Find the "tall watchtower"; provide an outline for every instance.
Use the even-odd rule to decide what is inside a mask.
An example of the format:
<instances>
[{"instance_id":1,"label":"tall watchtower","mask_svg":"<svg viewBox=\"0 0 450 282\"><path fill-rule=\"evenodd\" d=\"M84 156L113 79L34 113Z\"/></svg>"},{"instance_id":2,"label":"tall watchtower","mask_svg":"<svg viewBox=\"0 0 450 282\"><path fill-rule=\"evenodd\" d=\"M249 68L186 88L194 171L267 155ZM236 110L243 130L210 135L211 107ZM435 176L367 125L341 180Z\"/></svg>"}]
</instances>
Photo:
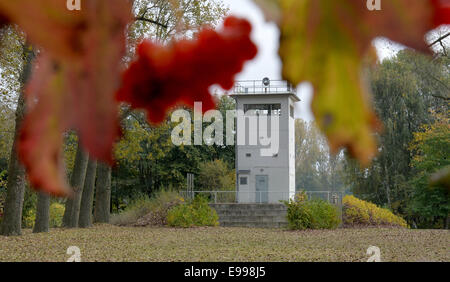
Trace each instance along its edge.
<instances>
[{"instance_id":1,"label":"tall watchtower","mask_svg":"<svg viewBox=\"0 0 450 282\"><path fill-rule=\"evenodd\" d=\"M300 100L291 84L285 81L270 81L267 77L260 81L237 81L231 95L236 101L237 120L236 127L237 134L236 155L236 186L238 203L279 203L279 200L287 200L295 195L295 137L294 104Z\"/></svg>"}]
</instances>

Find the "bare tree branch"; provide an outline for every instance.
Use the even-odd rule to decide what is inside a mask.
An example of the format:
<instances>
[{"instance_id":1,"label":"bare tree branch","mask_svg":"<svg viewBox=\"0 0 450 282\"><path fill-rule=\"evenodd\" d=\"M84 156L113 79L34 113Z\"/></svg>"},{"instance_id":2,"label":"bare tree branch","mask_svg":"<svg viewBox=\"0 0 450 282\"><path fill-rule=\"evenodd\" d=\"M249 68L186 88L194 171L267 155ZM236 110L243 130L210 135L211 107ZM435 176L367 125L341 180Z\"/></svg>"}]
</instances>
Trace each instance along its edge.
<instances>
[{"instance_id":1,"label":"bare tree branch","mask_svg":"<svg viewBox=\"0 0 450 282\"><path fill-rule=\"evenodd\" d=\"M432 94L430 95L433 96L433 97L447 101L449 101L450 99L449 97L445 97L440 95Z\"/></svg>"},{"instance_id":2,"label":"bare tree branch","mask_svg":"<svg viewBox=\"0 0 450 282\"><path fill-rule=\"evenodd\" d=\"M443 40L448 37L450 36L450 32L448 32L448 33L440 37L434 41L430 44L429 43L429 47L430 47L440 42L442 45L442 40Z\"/></svg>"},{"instance_id":3,"label":"bare tree branch","mask_svg":"<svg viewBox=\"0 0 450 282\"><path fill-rule=\"evenodd\" d=\"M169 27L167 25L154 20L148 19L143 16L140 16L135 18L136 21L142 21L151 23L159 26L166 29Z\"/></svg>"}]
</instances>

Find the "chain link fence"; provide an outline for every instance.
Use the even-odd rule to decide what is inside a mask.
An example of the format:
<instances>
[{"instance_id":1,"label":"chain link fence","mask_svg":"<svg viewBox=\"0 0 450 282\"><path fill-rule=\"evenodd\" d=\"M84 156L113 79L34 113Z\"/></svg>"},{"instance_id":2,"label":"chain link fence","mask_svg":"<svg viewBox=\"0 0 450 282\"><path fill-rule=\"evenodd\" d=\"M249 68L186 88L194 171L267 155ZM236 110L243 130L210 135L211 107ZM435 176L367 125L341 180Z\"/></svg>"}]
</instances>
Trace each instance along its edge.
<instances>
[{"instance_id":1,"label":"chain link fence","mask_svg":"<svg viewBox=\"0 0 450 282\"><path fill-rule=\"evenodd\" d=\"M192 199L196 196L201 195L208 199L209 199L210 203L247 203L264 203L261 199L268 198L272 195L277 197L278 199L287 201L290 199L295 199L296 194L302 193L303 191L297 191L295 193L279 192L273 192L269 191L263 192L254 191L250 192L224 191L182 191L181 196L187 199ZM309 200L320 199L335 205L342 206L342 200L344 196L344 192L336 191L304 191L308 197ZM267 194L265 198L263 194ZM239 197L241 197L241 201L239 201Z\"/></svg>"}]
</instances>

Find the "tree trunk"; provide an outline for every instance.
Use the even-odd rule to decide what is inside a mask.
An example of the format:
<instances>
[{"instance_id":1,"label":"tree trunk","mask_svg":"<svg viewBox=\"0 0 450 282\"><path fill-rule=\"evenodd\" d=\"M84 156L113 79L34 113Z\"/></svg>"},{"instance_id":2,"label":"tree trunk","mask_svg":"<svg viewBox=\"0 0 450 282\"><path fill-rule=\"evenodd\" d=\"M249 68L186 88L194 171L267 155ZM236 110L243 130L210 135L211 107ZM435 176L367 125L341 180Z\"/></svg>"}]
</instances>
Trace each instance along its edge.
<instances>
[{"instance_id":1,"label":"tree trunk","mask_svg":"<svg viewBox=\"0 0 450 282\"><path fill-rule=\"evenodd\" d=\"M97 169L97 181L95 203L94 222L103 223L109 223L110 211L111 189L111 169L108 165L103 163L99 163Z\"/></svg>"},{"instance_id":2,"label":"tree trunk","mask_svg":"<svg viewBox=\"0 0 450 282\"><path fill-rule=\"evenodd\" d=\"M89 158L84 185L84 189L83 189L80 207L79 222L79 227L86 228L92 226L92 216L93 198L94 194L95 184L97 165L97 161L91 158Z\"/></svg>"},{"instance_id":3,"label":"tree trunk","mask_svg":"<svg viewBox=\"0 0 450 282\"><path fill-rule=\"evenodd\" d=\"M84 184L87 167L88 159L88 154L84 152L79 142L77 149L75 161L73 170L72 175L70 180L70 184L73 189L73 193L72 197L67 199L66 203L65 212L63 218L63 226L66 227L73 228L78 227L78 223L80 207L81 197Z\"/></svg>"},{"instance_id":4,"label":"tree trunk","mask_svg":"<svg viewBox=\"0 0 450 282\"><path fill-rule=\"evenodd\" d=\"M35 222L33 230L33 233L48 232L49 230L49 219L50 197L48 194L40 192L38 195L36 214Z\"/></svg>"},{"instance_id":5,"label":"tree trunk","mask_svg":"<svg viewBox=\"0 0 450 282\"><path fill-rule=\"evenodd\" d=\"M62 222L62 227L69 227L70 215L71 215L73 200L72 198L67 198L67 199L65 203L65 209Z\"/></svg>"},{"instance_id":6,"label":"tree trunk","mask_svg":"<svg viewBox=\"0 0 450 282\"><path fill-rule=\"evenodd\" d=\"M389 179L389 172L385 163L384 166L385 180L384 178L385 185L385 189L387 201L388 206L391 210L391 197Z\"/></svg>"},{"instance_id":7,"label":"tree trunk","mask_svg":"<svg viewBox=\"0 0 450 282\"><path fill-rule=\"evenodd\" d=\"M24 86L31 74L32 68L32 63L35 55L31 45L25 44L23 48L23 52L25 59L23 69L19 79L22 88L19 94L18 102L15 115L15 129L13 146L11 151L8 172L7 194L5 201L3 220L0 229L0 235L8 236L21 235L22 210L23 208L24 193L26 181L25 174L25 170L18 158L16 148L19 134L25 111Z\"/></svg>"}]
</instances>

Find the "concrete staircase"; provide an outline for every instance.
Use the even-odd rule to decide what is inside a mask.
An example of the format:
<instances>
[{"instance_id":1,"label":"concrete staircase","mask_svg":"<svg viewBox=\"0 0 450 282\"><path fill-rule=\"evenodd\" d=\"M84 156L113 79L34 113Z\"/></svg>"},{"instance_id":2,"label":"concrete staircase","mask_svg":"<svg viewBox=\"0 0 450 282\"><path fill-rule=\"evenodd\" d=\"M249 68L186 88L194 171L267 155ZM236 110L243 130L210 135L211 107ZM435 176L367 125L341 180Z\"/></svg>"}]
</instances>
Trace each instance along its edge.
<instances>
[{"instance_id":1,"label":"concrete staircase","mask_svg":"<svg viewBox=\"0 0 450 282\"><path fill-rule=\"evenodd\" d=\"M219 217L220 226L229 227L242 227L265 228L282 228L287 226L287 221L286 217L287 213L287 208L282 204L210 204L210 206L216 210Z\"/></svg>"}]
</instances>

